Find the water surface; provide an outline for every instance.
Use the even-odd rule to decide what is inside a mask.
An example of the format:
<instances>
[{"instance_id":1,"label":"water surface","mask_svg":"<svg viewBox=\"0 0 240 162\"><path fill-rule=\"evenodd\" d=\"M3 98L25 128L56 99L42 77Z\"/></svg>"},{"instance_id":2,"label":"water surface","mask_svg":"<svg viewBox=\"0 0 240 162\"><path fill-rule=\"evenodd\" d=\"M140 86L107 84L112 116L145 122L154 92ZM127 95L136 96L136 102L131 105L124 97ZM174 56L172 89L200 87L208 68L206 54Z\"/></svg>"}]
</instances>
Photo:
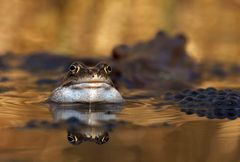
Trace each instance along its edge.
<instances>
[{"instance_id":1,"label":"water surface","mask_svg":"<svg viewBox=\"0 0 240 162\"><path fill-rule=\"evenodd\" d=\"M209 119L206 117L200 117L195 114L188 115L177 106L162 100L161 95L166 91L159 87L156 89L130 89L120 88L121 92L128 102L122 105L67 105L63 106L55 105L50 105L44 102L56 85L54 75L50 73L36 76L25 71L19 70L9 70L1 73L2 78L5 77L8 79L2 79L0 86L0 126L1 132L0 137L1 141L0 146L0 161L8 162L13 161L19 162L38 161L85 161L138 162L142 161L189 162L219 162L240 161L239 155L240 147L239 136L240 138L240 120L218 119ZM198 86L207 86L230 87L234 85L227 82L218 81L216 82L205 82ZM73 145L68 138L69 133L83 134L81 143ZM236 83L235 88L240 88ZM92 138L98 135L98 139Z\"/></svg>"}]
</instances>

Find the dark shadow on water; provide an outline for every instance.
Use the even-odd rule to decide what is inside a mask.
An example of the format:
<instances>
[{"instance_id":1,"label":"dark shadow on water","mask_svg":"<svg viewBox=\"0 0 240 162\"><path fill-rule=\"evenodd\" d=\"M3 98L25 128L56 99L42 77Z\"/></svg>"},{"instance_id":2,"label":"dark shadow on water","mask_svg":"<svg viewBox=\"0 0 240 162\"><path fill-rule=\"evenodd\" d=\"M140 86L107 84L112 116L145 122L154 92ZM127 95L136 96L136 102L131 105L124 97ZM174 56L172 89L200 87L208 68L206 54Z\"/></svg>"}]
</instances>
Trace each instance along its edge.
<instances>
[{"instance_id":1,"label":"dark shadow on water","mask_svg":"<svg viewBox=\"0 0 240 162\"><path fill-rule=\"evenodd\" d=\"M94 142L101 145L109 141L110 137L109 134L116 125L118 120L116 114L122 110L122 105L116 104L74 104L64 105L54 104L50 104L49 108L53 116L54 123L62 123L62 122L66 123L67 129L67 139L70 143L74 145L78 145L84 142Z\"/></svg>"}]
</instances>

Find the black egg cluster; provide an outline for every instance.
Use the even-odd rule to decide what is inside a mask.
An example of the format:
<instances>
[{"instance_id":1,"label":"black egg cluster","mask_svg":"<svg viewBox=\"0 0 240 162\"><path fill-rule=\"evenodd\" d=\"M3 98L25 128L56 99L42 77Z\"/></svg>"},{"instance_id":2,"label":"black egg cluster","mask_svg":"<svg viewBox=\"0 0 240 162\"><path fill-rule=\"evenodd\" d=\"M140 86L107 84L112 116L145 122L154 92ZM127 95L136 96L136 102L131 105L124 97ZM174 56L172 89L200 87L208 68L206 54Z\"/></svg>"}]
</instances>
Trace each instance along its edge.
<instances>
[{"instance_id":1,"label":"black egg cluster","mask_svg":"<svg viewBox=\"0 0 240 162\"><path fill-rule=\"evenodd\" d=\"M235 119L240 116L240 91L227 89L223 90L218 90L214 88L210 87L205 89L201 88L194 90L190 90L188 89L181 92L175 94L171 93L167 93L164 95L164 99L176 103L181 106L181 111L185 112L185 113L190 115L195 113L199 116L206 116L211 119L217 118L220 119L228 118L229 119Z\"/></svg>"}]
</instances>

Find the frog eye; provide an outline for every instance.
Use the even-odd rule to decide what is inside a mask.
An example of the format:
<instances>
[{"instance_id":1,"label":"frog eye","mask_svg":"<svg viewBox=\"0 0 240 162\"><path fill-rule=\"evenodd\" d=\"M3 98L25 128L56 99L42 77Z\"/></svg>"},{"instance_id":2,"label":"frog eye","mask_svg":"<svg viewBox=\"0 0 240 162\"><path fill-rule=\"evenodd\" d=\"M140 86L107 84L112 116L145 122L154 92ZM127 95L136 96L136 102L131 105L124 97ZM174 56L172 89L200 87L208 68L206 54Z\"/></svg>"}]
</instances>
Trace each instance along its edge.
<instances>
[{"instance_id":1,"label":"frog eye","mask_svg":"<svg viewBox=\"0 0 240 162\"><path fill-rule=\"evenodd\" d=\"M108 65L104 67L104 71L108 74L112 71L112 68Z\"/></svg>"},{"instance_id":2,"label":"frog eye","mask_svg":"<svg viewBox=\"0 0 240 162\"><path fill-rule=\"evenodd\" d=\"M75 65L71 65L69 68L69 70L73 73L78 73L80 69L80 67Z\"/></svg>"}]
</instances>

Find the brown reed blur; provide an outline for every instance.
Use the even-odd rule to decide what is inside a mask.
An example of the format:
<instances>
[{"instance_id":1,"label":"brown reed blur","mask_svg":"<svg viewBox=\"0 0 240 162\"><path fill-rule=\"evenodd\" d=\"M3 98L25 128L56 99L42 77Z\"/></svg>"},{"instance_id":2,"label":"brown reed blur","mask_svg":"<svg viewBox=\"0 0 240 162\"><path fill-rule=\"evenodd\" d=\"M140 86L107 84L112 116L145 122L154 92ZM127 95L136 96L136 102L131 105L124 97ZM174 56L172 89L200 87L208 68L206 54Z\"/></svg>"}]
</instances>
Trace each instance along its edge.
<instances>
[{"instance_id":1,"label":"brown reed blur","mask_svg":"<svg viewBox=\"0 0 240 162\"><path fill-rule=\"evenodd\" d=\"M238 62L240 58L240 20L240 0L183 0L179 1L175 0L99 0L43 0L39 1L33 0L0 0L0 53L3 54L10 51L20 54L24 54L36 51L44 51L70 54L79 56L90 55L94 56L99 55L109 55L112 49L115 45L125 43L130 44L151 39L157 31L162 30L172 34L180 32L185 34L189 39L187 48L189 52L198 61L215 60L225 62Z\"/></svg>"}]
</instances>

